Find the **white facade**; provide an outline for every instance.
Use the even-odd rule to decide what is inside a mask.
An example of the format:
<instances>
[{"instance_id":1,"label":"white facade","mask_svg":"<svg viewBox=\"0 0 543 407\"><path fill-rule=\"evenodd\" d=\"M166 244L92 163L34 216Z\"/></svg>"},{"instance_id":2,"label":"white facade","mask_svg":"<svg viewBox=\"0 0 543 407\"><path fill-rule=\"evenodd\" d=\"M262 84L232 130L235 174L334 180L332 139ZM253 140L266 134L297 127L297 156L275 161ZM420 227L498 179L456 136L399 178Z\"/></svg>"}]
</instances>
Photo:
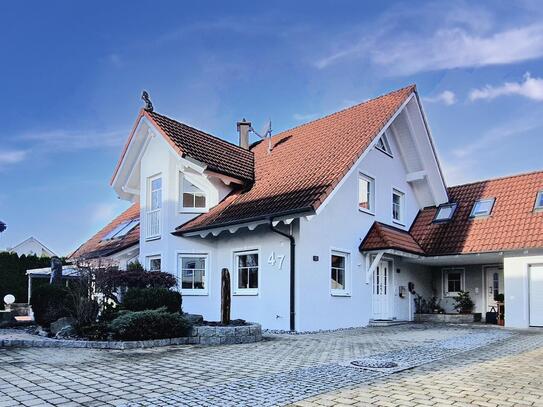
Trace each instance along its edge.
<instances>
[{"instance_id":1,"label":"white facade","mask_svg":"<svg viewBox=\"0 0 543 407\"><path fill-rule=\"evenodd\" d=\"M30 236L29 238L20 243L12 248L8 248L7 251L12 253L16 253L20 256L24 255L28 256L31 255L35 255L39 257L52 257L57 255L49 249L35 238Z\"/></svg>"},{"instance_id":2,"label":"white facade","mask_svg":"<svg viewBox=\"0 0 543 407\"><path fill-rule=\"evenodd\" d=\"M431 272L427 267L407 263L400 257L390 254L382 257L377 278L367 273L374 256L360 254L359 245L375 220L408 231L420 208L447 201L446 191L417 99L413 94L397 112L388 125L313 215L273 221L278 229L293 236L296 242L295 281L295 328L299 331L365 326L372 318L412 320L414 311L413 295L407 290L408 283L413 283L421 294L428 295L425 291L430 286ZM160 265L160 270L172 273L178 278L183 296L184 312L203 314L207 320L219 320L221 271L225 267L232 273L232 318L240 318L261 323L264 328L288 330L290 314L290 240L271 230L272 219L258 224L248 224L182 237L172 235L175 228L219 203L231 190L233 180L207 171L204 164L180 156L153 125L142 117L112 183L118 194L125 199L139 199L141 210L139 261L149 269ZM183 207L184 178L205 197L205 205L190 209ZM370 210L361 210L359 204L359 179L363 175L373 180L371 194L372 204ZM194 265L198 264L198 275L206 274L203 282L190 270L194 279L191 288L183 287L182 270L185 258ZM242 282L253 288L239 289L238 276L247 273L258 273L258 282ZM331 279L332 255L339 265L335 270L343 276L341 285ZM374 147L383 134L387 140L387 153ZM237 270L237 263L249 259L243 253L251 254L251 266ZM254 265L258 255L258 272Z\"/></svg>"}]
</instances>

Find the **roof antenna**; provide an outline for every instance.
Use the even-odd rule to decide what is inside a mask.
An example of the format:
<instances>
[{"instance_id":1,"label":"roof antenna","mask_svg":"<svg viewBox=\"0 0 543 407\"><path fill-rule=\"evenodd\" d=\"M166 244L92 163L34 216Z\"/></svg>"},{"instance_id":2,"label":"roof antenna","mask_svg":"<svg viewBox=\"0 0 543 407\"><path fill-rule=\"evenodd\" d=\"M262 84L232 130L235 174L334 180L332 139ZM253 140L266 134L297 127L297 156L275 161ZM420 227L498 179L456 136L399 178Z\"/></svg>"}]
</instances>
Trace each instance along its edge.
<instances>
[{"instance_id":1,"label":"roof antenna","mask_svg":"<svg viewBox=\"0 0 543 407\"><path fill-rule=\"evenodd\" d=\"M273 146L272 145L272 140L271 138L272 134L272 130L271 117L265 125L261 133L263 134L259 134L251 125L250 129L253 133L263 140L268 139L268 153L269 155L272 151Z\"/></svg>"},{"instance_id":2,"label":"roof antenna","mask_svg":"<svg viewBox=\"0 0 543 407\"><path fill-rule=\"evenodd\" d=\"M149 93L147 91L143 90L141 98L146 104L144 108L145 111L149 112L153 112L153 105L150 99Z\"/></svg>"}]
</instances>

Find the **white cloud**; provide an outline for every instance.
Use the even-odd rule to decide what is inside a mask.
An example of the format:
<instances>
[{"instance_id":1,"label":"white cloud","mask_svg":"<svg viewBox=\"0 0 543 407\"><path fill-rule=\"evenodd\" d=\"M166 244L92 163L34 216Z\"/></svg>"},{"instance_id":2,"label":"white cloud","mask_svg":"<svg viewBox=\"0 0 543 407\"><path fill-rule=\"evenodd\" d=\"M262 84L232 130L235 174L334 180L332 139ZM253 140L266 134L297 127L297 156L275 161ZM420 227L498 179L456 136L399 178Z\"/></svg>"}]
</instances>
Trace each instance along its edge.
<instances>
[{"instance_id":1,"label":"white cloud","mask_svg":"<svg viewBox=\"0 0 543 407\"><path fill-rule=\"evenodd\" d=\"M543 78L535 78L531 77L530 73L525 73L523 82L506 82L502 85L496 87L489 85L479 89L473 89L468 96L471 101L486 99L490 100L500 96L511 95L518 95L538 101L543 101Z\"/></svg>"},{"instance_id":2,"label":"white cloud","mask_svg":"<svg viewBox=\"0 0 543 407\"><path fill-rule=\"evenodd\" d=\"M26 156L27 152L23 150L14 150L10 151L4 151L0 152L0 166L14 164L18 163L24 160Z\"/></svg>"},{"instance_id":3,"label":"white cloud","mask_svg":"<svg viewBox=\"0 0 543 407\"><path fill-rule=\"evenodd\" d=\"M319 117L319 114L313 113L307 114L303 114L295 113L293 116L294 120L302 122L309 121L313 120Z\"/></svg>"},{"instance_id":4,"label":"white cloud","mask_svg":"<svg viewBox=\"0 0 543 407\"><path fill-rule=\"evenodd\" d=\"M20 140L33 143L33 147L41 150L69 152L92 149L116 148L120 146L127 135L125 131L98 131L94 130L88 131L73 131L61 129L38 132L28 132L18 137Z\"/></svg>"},{"instance_id":5,"label":"white cloud","mask_svg":"<svg viewBox=\"0 0 543 407\"><path fill-rule=\"evenodd\" d=\"M92 209L91 214L91 220L98 223L107 222L111 221L114 217L119 215L121 211L119 208L120 207L119 203L103 203L95 205Z\"/></svg>"},{"instance_id":6,"label":"white cloud","mask_svg":"<svg viewBox=\"0 0 543 407\"><path fill-rule=\"evenodd\" d=\"M433 97L427 97L423 99L427 102L434 103L442 103L447 106L449 106L455 104L457 100L456 97L455 93L449 90L446 90Z\"/></svg>"}]
</instances>

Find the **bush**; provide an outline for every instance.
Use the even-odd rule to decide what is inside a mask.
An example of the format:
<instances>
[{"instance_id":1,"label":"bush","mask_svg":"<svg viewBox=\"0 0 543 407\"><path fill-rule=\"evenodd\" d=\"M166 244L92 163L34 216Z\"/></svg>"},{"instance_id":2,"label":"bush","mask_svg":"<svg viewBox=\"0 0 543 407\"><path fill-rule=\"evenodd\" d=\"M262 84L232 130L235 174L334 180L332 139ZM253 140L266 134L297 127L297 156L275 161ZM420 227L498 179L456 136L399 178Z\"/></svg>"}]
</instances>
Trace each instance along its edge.
<instances>
[{"instance_id":1,"label":"bush","mask_svg":"<svg viewBox=\"0 0 543 407\"><path fill-rule=\"evenodd\" d=\"M164 307L156 310L135 311L127 311L123 313L111 322L110 329L114 338L122 340L142 340L172 338L186 336L190 328L190 324L184 317L177 313L168 313Z\"/></svg>"},{"instance_id":2,"label":"bush","mask_svg":"<svg viewBox=\"0 0 543 407\"><path fill-rule=\"evenodd\" d=\"M53 322L62 317L71 316L72 312L70 305L69 292L65 287L54 285L44 285L33 290L30 303L34 314L35 321L40 325L47 327Z\"/></svg>"},{"instance_id":3,"label":"bush","mask_svg":"<svg viewBox=\"0 0 543 407\"><path fill-rule=\"evenodd\" d=\"M176 286L177 282L176 277L169 273L157 271L145 271L138 268L134 268L126 271L109 268L111 269L97 270L95 276L95 282L100 291L112 292L119 288L171 288Z\"/></svg>"},{"instance_id":4,"label":"bush","mask_svg":"<svg viewBox=\"0 0 543 407\"><path fill-rule=\"evenodd\" d=\"M454 307L458 312L462 314L466 314L471 313L474 307L474 303L471 298L469 294L469 292L464 291L460 291L457 296L453 298L454 302L455 302Z\"/></svg>"},{"instance_id":5,"label":"bush","mask_svg":"<svg viewBox=\"0 0 543 407\"><path fill-rule=\"evenodd\" d=\"M123 298L122 308L131 311L139 311L155 309L165 307L169 312L176 313L180 313L181 311L182 298L179 292L170 290L165 288L129 288Z\"/></svg>"},{"instance_id":6,"label":"bush","mask_svg":"<svg viewBox=\"0 0 543 407\"><path fill-rule=\"evenodd\" d=\"M80 336L86 338L90 340L108 340L110 335L110 330L108 324L103 322L94 323L84 326L78 327L77 331Z\"/></svg>"}]
</instances>

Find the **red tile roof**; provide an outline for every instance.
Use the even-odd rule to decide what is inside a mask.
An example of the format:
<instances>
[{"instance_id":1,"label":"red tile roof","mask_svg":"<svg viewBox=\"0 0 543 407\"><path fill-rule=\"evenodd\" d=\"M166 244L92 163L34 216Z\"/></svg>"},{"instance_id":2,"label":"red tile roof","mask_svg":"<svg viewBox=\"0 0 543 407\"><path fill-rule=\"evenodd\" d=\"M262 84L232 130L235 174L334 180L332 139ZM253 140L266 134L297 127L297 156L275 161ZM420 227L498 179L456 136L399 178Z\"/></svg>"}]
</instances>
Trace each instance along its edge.
<instances>
[{"instance_id":1,"label":"red tile roof","mask_svg":"<svg viewBox=\"0 0 543 407\"><path fill-rule=\"evenodd\" d=\"M359 248L361 252L376 250L392 249L424 256L424 251L408 232L379 222L374 222L368 233L360 245Z\"/></svg>"},{"instance_id":2,"label":"red tile roof","mask_svg":"<svg viewBox=\"0 0 543 407\"><path fill-rule=\"evenodd\" d=\"M432 223L437 208L428 208L421 211L411 228L410 233L428 255L466 254L536 248L543 248L543 211L534 212L534 208L537 192L543 190L543 171L541 171L461 185L449 188L450 201L458 203L458 207L451 221L443 223ZM490 217L480 218L469 218L474 202L485 198L496 198Z\"/></svg>"},{"instance_id":3,"label":"red tile roof","mask_svg":"<svg viewBox=\"0 0 543 407\"><path fill-rule=\"evenodd\" d=\"M140 231L139 225L122 237L116 239L101 241L107 234L122 223L132 220L139 219L140 215L140 208L139 203L135 203L120 215L114 219L85 243L79 247L76 251L69 256L70 260L85 259L91 259L108 256L133 246L139 243Z\"/></svg>"},{"instance_id":4,"label":"red tile roof","mask_svg":"<svg viewBox=\"0 0 543 407\"><path fill-rule=\"evenodd\" d=\"M226 141L157 113L144 111L144 113L174 144L178 149L182 156L188 156L207 165L207 169L245 181L252 181L254 178L254 158L252 152L230 143Z\"/></svg>"},{"instance_id":5,"label":"red tile roof","mask_svg":"<svg viewBox=\"0 0 543 407\"><path fill-rule=\"evenodd\" d=\"M269 155L267 142L258 143L253 149L255 164L255 181L252 188L232 194L218 206L177 228L177 233L199 230L289 214L316 210L354 164L401 106L416 89L413 85L385 95L278 134L273 137L273 151Z\"/></svg>"}]
</instances>

